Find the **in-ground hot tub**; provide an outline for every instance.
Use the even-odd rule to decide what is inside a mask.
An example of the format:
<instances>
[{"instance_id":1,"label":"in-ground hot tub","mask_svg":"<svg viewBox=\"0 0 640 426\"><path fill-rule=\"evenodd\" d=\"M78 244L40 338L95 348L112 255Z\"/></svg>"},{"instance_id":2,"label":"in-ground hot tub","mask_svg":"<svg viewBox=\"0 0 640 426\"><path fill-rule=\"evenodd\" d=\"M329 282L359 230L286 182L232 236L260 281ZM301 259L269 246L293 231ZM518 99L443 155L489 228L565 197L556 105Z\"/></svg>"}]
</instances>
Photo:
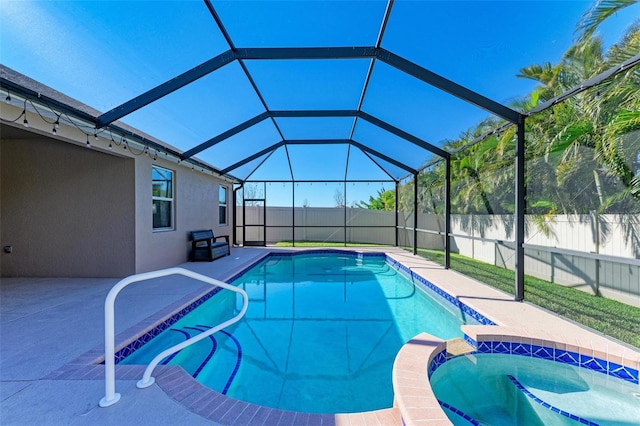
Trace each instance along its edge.
<instances>
[{"instance_id":1,"label":"in-ground hot tub","mask_svg":"<svg viewBox=\"0 0 640 426\"><path fill-rule=\"evenodd\" d=\"M597 425L640 425L640 387L638 383L638 370L604 359L564 349L549 342L541 345L514 341L486 341L477 343L470 339L476 345L478 350L470 354L447 358L444 351L434 358L429 369L429 381L434 394L443 409L454 425L576 425L580 424Z\"/></svg>"}]
</instances>

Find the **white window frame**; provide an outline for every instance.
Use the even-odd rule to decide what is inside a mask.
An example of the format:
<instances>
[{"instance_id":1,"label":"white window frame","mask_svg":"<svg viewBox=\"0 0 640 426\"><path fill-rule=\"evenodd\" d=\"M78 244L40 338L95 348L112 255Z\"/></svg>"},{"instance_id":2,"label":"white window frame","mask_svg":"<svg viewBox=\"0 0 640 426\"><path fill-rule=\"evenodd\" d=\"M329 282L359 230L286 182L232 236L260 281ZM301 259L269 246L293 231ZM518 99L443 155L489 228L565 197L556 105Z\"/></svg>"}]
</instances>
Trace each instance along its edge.
<instances>
[{"instance_id":1,"label":"white window frame","mask_svg":"<svg viewBox=\"0 0 640 426\"><path fill-rule=\"evenodd\" d=\"M228 197L229 191L227 187L219 184L218 205L218 209L219 217L218 224L222 226L228 226L228 210L229 202ZM223 189L225 198L223 203L220 196L221 196ZM224 207L224 215L220 214L220 213Z\"/></svg>"},{"instance_id":2,"label":"white window frame","mask_svg":"<svg viewBox=\"0 0 640 426\"><path fill-rule=\"evenodd\" d=\"M162 167L156 166L152 166L152 209L153 207L153 201L166 201L170 202L171 219L169 227L155 227L153 223L153 215L152 218L152 228L154 232L161 231L170 231L175 230L175 171L167 169ZM153 178L154 170L158 170L170 174L171 180L171 197L162 197L153 195Z\"/></svg>"}]
</instances>

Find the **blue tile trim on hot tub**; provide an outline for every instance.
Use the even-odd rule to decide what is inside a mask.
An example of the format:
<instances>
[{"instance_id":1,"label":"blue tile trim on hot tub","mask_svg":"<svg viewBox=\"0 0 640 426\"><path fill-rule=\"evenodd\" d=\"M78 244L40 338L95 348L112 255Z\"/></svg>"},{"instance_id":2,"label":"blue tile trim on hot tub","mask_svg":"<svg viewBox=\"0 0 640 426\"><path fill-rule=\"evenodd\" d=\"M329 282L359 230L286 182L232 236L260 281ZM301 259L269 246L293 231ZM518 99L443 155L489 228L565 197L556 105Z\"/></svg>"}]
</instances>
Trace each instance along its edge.
<instances>
[{"instance_id":1,"label":"blue tile trim on hot tub","mask_svg":"<svg viewBox=\"0 0 640 426\"><path fill-rule=\"evenodd\" d=\"M628 367L626 367L609 361L608 374L631 382L639 385L639 371Z\"/></svg>"},{"instance_id":2,"label":"blue tile trim on hot tub","mask_svg":"<svg viewBox=\"0 0 640 426\"><path fill-rule=\"evenodd\" d=\"M570 413L554 406L553 406L535 395L531 392L523 385L512 375L507 375L510 381L525 395L537 403L548 409L565 417L569 418L578 422L584 424L591 426L598 426L598 424L589 420L576 415Z\"/></svg>"},{"instance_id":3,"label":"blue tile trim on hot tub","mask_svg":"<svg viewBox=\"0 0 640 426\"><path fill-rule=\"evenodd\" d=\"M470 337L466 334L465 333L464 338L465 342L469 343L472 347L477 348L478 344L477 341Z\"/></svg>"},{"instance_id":4,"label":"blue tile trim on hot tub","mask_svg":"<svg viewBox=\"0 0 640 426\"><path fill-rule=\"evenodd\" d=\"M474 426L481 426L482 424L478 421L472 417L460 410L443 401L439 400L437 400L440 405L466 420L468 423Z\"/></svg>"},{"instance_id":5,"label":"blue tile trim on hot tub","mask_svg":"<svg viewBox=\"0 0 640 426\"><path fill-rule=\"evenodd\" d=\"M448 360L447 357L447 353L446 349L443 349L443 350L436 354L435 355L429 365L427 375L429 378L433 373L434 371Z\"/></svg>"},{"instance_id":6,"label":"blue tile trim on hot tub","mask_svg":"<svg viewBox=\"0 0 640 426\"><path fill-rule=\"evenodd\" d=\"M533 357L567 364L595 371L625 380L634 384L639 384L639 370L595 357L581 354L575 352L538 345L529 344L520 342L500 341L487 341L477 342L465 335L465 340L477 348L475 353L497 353ZM434 359L430 364L428 371L430 376L442 363L440 357L438 360ZM447 359L445 356L445 363Z\"/></svg>"}]
</instances>

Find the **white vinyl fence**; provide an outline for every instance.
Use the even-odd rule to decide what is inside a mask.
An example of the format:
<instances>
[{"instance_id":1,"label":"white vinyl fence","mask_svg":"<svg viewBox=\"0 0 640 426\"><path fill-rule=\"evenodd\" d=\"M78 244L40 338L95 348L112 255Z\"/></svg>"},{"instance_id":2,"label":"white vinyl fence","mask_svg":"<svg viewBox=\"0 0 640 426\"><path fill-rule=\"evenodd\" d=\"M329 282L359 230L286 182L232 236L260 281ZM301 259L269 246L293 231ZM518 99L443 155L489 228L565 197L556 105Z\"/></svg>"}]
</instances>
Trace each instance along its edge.
<instances>
[{"instance_id":1,"label":"white vinyl fence","mask_svg":"<svg viewBox=\"0 0 640 426\"><path fill-rule=\"evenodd\" d=\"M557 215L545 218L530 216L526 217L525 246L525 274L552 282L581 289L594 294L598 294L640 307L640 215L587 215ZM452 250L466 256L509 269L515 269L515 257L512 216L466 215L452 216Z\"/></svg>"},{"instance_id":2,"label":"white vinyl fence","mask_svg":"<svg viewBox=\"0 0 640 426\"><path fill-rule=\"evenodd\" d=\"M266 224L266 244L273 244L280 241L292 241L294 236L292 223L295 223L295 241L344 242L353 243L363 243L391 245L395 244L395 220L393 212L355 208L346 208L300 207L293 209L289 207L267 207L264 213ZM262 227L246 227L246 235L242 236L242 228L237 228L237 238L239 243L245 241L262 241L264 236ZM262 209L255 206L245 206L247 224L262 223ZM237 224L242 224L242 209L240 206L237 210Z\"/></svg>"}]
</instances>

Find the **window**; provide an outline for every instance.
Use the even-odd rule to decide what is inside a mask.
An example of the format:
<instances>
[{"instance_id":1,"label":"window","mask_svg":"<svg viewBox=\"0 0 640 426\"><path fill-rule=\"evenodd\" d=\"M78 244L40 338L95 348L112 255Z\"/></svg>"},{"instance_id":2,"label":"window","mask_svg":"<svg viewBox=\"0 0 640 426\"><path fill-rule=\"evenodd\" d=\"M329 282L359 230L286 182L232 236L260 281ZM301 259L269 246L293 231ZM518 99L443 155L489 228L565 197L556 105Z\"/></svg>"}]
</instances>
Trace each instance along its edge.
<instances>
[{"instance_id":1,"label":"window","mask_svg":"<svg viewBox=\"0 0 640 426\"><path fill-rule=\"evenodd\" d=\"M153 212L153 230L173 229L173 200L173 171L157 167L152 167L152 190Z\"/></svg>"},{"instance_id":2,"label":"window","mask_svg":"<svg viewBox=\"0 0 640 426\"><path fill-rule=\"evenodd\" d=\"M227 225L227 188L220 185L219 190L219 225Z\"/></svg>"}]
</instances>

